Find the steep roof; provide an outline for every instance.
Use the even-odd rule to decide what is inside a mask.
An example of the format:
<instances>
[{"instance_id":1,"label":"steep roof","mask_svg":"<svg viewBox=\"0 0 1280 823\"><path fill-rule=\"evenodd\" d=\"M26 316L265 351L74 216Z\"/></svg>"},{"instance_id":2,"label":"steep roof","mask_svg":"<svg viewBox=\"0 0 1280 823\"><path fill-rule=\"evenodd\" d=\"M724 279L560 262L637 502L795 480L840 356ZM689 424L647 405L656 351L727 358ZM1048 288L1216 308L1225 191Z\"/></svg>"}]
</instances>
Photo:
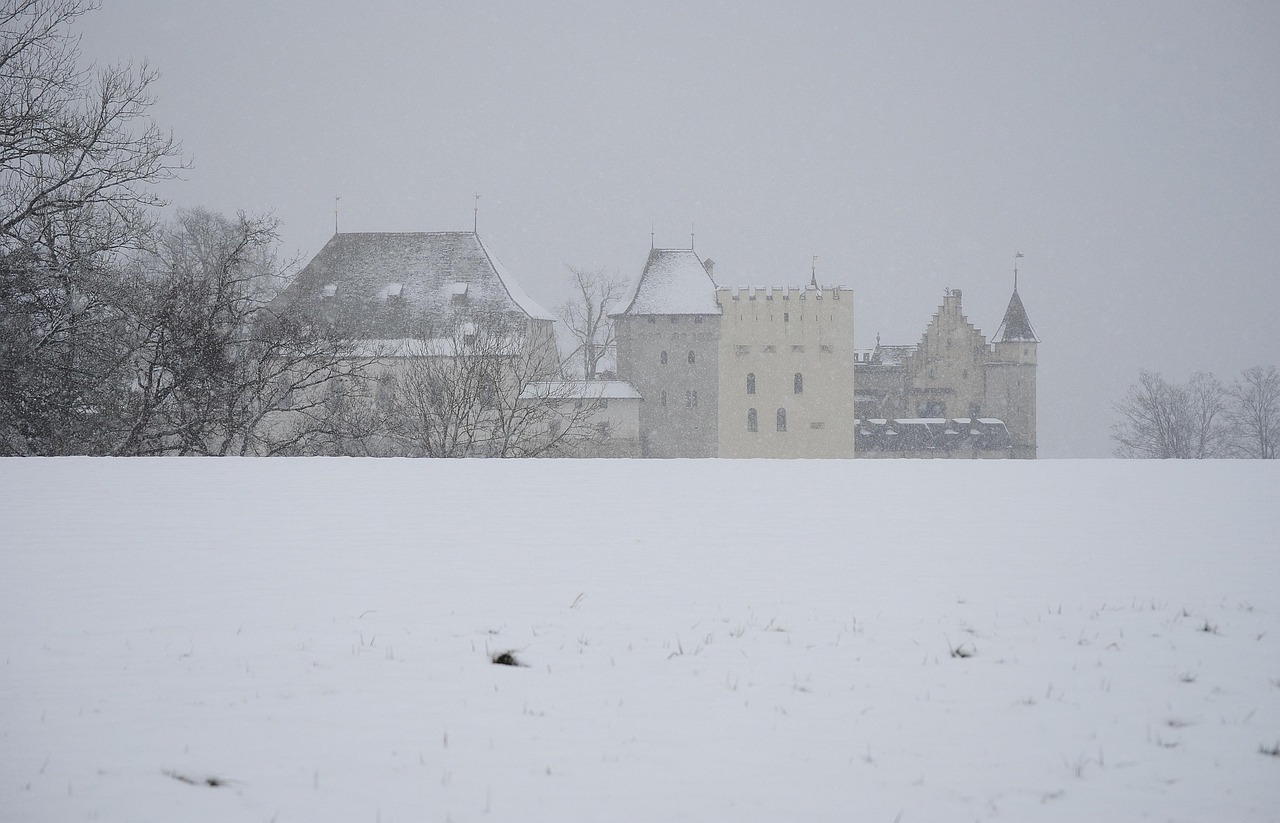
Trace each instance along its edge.
<instances>
[{"instance_id":1,"label":"steep roof","mask_svg":"<svg viewBox=\"0 0 1280 823\"><path fill-rule=\"evenodd\" d=\"M1039 342L1031 325L1025 309L1016 288L1015 288L997 333L1003 332L996 342Z\"/></svg>"},{"instance_id":2,"label":"steep roof","mask_svg":"<svg viewBox=\"0 0 1280 823\"><path fill-rule=\"evenodd\" d=\"M535 320L554 320L553 315L528 296L474 232L336 233L275 300L284 302L311 301L335 309L344 317L378 337L399 337L407 333L403 325L411 319L443 317L459 304L490 307L523 314ZM388 312L388 304L394 305L395 312Z\"/></svg>"},{"instance_id":3,"label":"steep roof","mask_svg":"<svg viewBox=\"0 0 1280 823\"><path fill-rule=\"evenodd\" d=\"M692 249L652 249L630 302L620 315L647 315L660 314L713 315L722 313L716 298L715 284L700 258Z\"/></svg>"}]
</instances>

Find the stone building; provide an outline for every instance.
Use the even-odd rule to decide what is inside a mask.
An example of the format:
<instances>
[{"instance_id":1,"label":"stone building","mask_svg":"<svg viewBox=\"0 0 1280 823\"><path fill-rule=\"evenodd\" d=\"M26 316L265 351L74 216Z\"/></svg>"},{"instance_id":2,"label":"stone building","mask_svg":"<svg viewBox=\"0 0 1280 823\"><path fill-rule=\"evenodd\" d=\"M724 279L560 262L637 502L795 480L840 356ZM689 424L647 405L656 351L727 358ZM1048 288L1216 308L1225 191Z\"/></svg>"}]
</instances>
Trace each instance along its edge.
<instances>
[{"instance_id":1,"label":"stone building","mask_svg":"<svg viewBox=\"0 0 1280 823\"><path fill-rule=\"evenodd\" d=\"M722 311L717 299L711 261L704 263L692 249L652 249L632 297L620 313L613 315L617 345L617 376L633 385L643 399L639 412L640 450L644 457L717 457L718 450L719 343Z\"/></svg>"},{"instance_id":2,"label":"stone building","mask_svg":"<svg viewBox=\"0 0 1280 823\"><path fill-rule=\"evenodd\" d=\"M640 451L647 457L850 457L853 450L853 300L847 287L717 287L713 279L714 263L700 259L692 249L652 249L630 302L614 318L617 343L617 376L635 387L642 399L639 411Z\"/></svg>"},{"instance_id":3,"label":"stone building","mask_svg":"<svg viewBox=\"0 0 1280 823\"><path fill-rule=\"evenodd\" d=\"M716 293L721 309L718 454L722 457L798 457L821 458L852 457L854 449L853 410L854 384L853 292L845 287L819 287L813 284L803 287L761 288L719 288Z\"/></svg>"},{"instance_id":4,"label":"stone building","mask_svg":"<svg viewBox=\"0 0 1280 823\"><path fill-rule=\"evenodd\" d=\"M941 307L934 315L917 346L878 345L871 351L859 354L855 367L855 406L859 423L856 450L858 457L1036 457L1036 366L1038 341L1016 288L1016 284L993 345L964 316L960 289L946 289Z\"/></svg>"}]
</instances>

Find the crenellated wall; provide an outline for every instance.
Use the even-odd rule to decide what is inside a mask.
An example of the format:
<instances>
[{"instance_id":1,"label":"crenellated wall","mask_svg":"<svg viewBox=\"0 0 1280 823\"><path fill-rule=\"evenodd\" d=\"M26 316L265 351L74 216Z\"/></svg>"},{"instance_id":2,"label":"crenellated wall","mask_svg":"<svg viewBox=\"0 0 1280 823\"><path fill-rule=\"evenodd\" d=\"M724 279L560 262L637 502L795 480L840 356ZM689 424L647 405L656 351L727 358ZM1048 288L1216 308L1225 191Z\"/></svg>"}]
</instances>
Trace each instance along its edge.
<instances>
[{"instance_id":1,"label":"crenellated wall","mask_svg":"<svg viewBox=\"0 0 1280 823\"><path fill-rule=\"evenodd\" d=\"M720 372L719 377L718 454L722 457L853 457L853 293L846 287L720 287L716 288L716 297L722 311L719 347ZM780 412L785 413L785 431L780 424ZM749 423L754 409L754 432Z\"/></svg>"}]
</instances>

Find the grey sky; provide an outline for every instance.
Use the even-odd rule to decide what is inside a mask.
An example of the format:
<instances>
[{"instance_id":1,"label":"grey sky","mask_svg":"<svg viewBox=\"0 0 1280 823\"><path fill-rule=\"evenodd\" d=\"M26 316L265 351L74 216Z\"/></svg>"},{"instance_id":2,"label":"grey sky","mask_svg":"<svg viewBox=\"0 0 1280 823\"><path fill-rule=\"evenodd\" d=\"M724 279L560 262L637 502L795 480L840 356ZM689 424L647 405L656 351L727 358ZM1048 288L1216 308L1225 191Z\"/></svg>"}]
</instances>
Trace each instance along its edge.
<instances>
[{"instance_id":1,"label":"grey sky","mask_svg":"<svg viewBox=\"0 0 1280 823\"><path fill-rule=\"evenodd\" d=\"M163 74L155 116L181 138L195 168L163 191L175 204L274 213L284 221L285 250L308 260L332 234L335 194L344 232L470 229L474 193L481 193L479 224L484 239L535 297L552 308L563 296L566 264L640 274L654 228L659 246L687 246L692 223L699 253L714 258L722 283L773 284L807 282L812 255L819 255L819 279L856 289L856 343L916 342L947 287L962 287L968 319L990 336L1009 297L1013 250L1022 250L1020 292L1042 341L1039 377L1042 457L1109 455L1112 407L1143 366L1179 378L1206 369L1228 378L1247 366L1280 362L1280 7L1273 3L483 3L174 3L169 0L110 0L82 21L85 56L105 63L146 56Z\"/></svg>"}]
</instances>

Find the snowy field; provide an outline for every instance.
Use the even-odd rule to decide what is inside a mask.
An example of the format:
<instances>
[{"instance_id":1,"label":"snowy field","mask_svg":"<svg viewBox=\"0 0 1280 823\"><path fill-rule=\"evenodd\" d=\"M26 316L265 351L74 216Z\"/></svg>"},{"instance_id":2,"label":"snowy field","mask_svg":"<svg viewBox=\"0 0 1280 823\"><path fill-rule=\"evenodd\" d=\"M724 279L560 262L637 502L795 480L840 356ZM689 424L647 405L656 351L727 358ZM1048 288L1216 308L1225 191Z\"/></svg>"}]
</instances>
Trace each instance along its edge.
<instances>
[{"instance_id":1,"label":"snowy field","mask_svg":"<svg viewBox=\"0 0 1280 823\"><path fill-rule=\"evenodd\" d=\"M1280 462L1242 461L841 462L32 459L0 461L0 820L9 821L902 821L1263 821L1280 816ZM508 651L524 666L494 665Z\"/></svg>"}]
</instances>

